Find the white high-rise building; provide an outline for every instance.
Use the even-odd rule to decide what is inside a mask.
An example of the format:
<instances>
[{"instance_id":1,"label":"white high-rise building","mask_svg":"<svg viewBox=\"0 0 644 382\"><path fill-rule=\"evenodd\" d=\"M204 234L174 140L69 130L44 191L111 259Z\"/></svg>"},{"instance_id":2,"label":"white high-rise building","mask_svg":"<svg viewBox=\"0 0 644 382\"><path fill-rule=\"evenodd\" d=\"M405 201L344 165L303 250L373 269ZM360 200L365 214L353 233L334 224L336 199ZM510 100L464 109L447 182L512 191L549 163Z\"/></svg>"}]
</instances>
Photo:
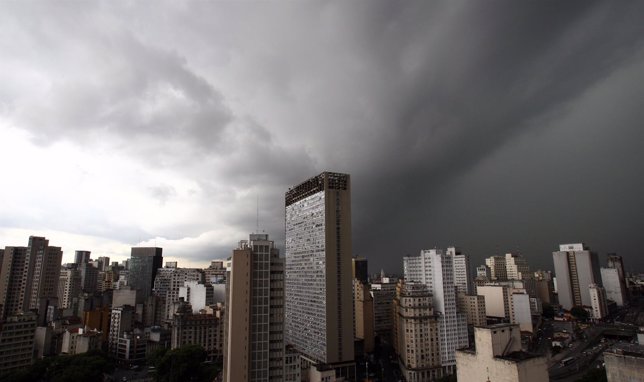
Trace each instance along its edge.
<instances>
[{"instance_id":1,"label":"white high-rise building","mask_svg":"<svg viewBox=\"0 0 644 382\"><path fill-rule=\"evenodd\" d=\"M473 289L470 271L470 263L468 254L463 254L458 248L452 247L447 247L447 253L451 255L453 260L454 282L457 288L457 293L462 292L466 294L471 294Z\"/></svg>"},{"instance_id":2,"label":"white high-rise building","mask_svg":"<svg viewBox=\"0 0 644 382\"><path fill-rule=\"evenodd\" d=\"M326 364L336 370L336 376L355 380L353 321L352 247L351 226L351 195L350 176L345 174L325 172L289 189L285 196L285 235L285 340L304 356L306 361L312 364Z\"/></svg>"},{"instance_id":3,"label":"white high-rise building","mask_svg":"<svg viewBox=\"0 0 644 382\"><path fill-rule=\"evenodd\" d=\"M618 306L623 306L625 301L626 293L624 286L624 284L620 278L619 269L615 268L601 268L600 272L603 285L605 289L607 299L614 301Z\"/></svg>"},{"instance_id":4,"label":"white high-rise building","mask_svg":"<svg viewBox=\"0 0 644 382\"><path fill-rule=\"evenodd\" d=\"M452 372L455 365L455 350L469 346L467 331L467 318L465 314L457 312L456 288L454 284L453 255L449 253L443 253L442 250L433 249L429 250L421 250L420 255L415 257L404 257L404 274L406 282L418 282L426 285L432 296L434 312L439 315L439 335L441 355L441 363L443 367L448 367L448 373Z\"/></svg>"},{"instance_id":5,"label":"white high-rise building","mask_svg":"<svg viewBox=\"0 0 644 382\"><path fill-rule=\"evenodd\" d=\"M566 244L560 245L560 250L553 253L553 258L556 277L556 282L559 302L564 309L570 309L574 306L591 306L591 299L589 289L589 284L598 284L601 282L598 262L596 253L590 251L587 246L581 243L575 244Z\"/></svg>"},{"instance_id":6,"label":"white high-rise building","mask_svg":"<svg viewBox=\"0 0 644 382\"><path fill-rule=\"evenodd\" d=\"M606 293L603 287L594 284L590 284L588 288L589 290L591 301L591 305L593 313L593 318L598 320L603 318L607 316L608 312L606 297Z\"/></svg>"}]
</instances>

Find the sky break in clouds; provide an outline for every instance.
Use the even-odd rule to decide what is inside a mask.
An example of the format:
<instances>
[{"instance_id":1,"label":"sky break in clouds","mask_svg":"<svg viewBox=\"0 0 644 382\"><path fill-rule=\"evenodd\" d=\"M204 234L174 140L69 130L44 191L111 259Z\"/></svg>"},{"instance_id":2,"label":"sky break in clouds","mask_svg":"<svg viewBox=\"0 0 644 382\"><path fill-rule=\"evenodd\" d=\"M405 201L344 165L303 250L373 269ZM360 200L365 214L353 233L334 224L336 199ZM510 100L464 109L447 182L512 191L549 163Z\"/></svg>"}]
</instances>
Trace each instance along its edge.
<instances>
[{"instance_id":1,"label":"sky break in clouds","mask_svg":"<svg viewBox=\"0 0 644 382\"><path fill-rule=\"evenodd\" d=\"M143 2L1 3L0 8L0 172L0 245L25 245L30 234L46 235L54 245L61 245L69 262L75 249L91 249L94 255L124 259L133 245L162 245L165 257L178 259L182 265L204 265L211 259L228 257L236 243L256 229L257 202L261 228L271 235L284 250L284 193L288 188L324 170L347 172L352 176L354 253L369 258L371 271L400 271L403 255L416 254L420 249L456 245L471 255L473 265L494 254L517 251L527 256L533 268L552 268L551 252L561 243L584 241L604 257L606 251L622 254L629 270L643 270L641 229L644 225L644 155L641 151L644 89L644 5L640 2L404 2L168 2L161 5Z\"/></svg>"}]
</instances>

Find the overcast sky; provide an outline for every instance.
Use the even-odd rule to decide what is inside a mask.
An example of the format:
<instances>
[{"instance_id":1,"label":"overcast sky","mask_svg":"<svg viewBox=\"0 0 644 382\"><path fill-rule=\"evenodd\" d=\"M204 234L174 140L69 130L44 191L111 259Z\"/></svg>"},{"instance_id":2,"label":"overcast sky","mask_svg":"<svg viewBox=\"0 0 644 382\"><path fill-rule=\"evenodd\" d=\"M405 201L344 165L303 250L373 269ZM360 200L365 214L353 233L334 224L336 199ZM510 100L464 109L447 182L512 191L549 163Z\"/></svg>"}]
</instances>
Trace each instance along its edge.
<instances>
[{"instance_id":1,"label":"overcast sky","mask_svg":"<svg viewBox=\"0 0 644 382\"><path fill-rule=\"evenodd\" d=\"M205 266L210 260L229 256L236 243L257 229L257 205L260 225L284 250L284 191L325 169L352 174L353 252L369 259L371 272L402 270L402 256L433 247L460 246L476 266L489 256L514 251L525 254L533 268L552 269L552 253L560 243L584 242L599 253L603 265L607 251L623 255L628 270L644 271L644 1L517 1L186 2L0 2L0 245L26 245L29 234L44 235L64 250L64 262L72 261L74 249L88 249L96 256L125 259L133 245L160 245L167 260L177 259L184 266Z\"/></svg>"}]
</instances>

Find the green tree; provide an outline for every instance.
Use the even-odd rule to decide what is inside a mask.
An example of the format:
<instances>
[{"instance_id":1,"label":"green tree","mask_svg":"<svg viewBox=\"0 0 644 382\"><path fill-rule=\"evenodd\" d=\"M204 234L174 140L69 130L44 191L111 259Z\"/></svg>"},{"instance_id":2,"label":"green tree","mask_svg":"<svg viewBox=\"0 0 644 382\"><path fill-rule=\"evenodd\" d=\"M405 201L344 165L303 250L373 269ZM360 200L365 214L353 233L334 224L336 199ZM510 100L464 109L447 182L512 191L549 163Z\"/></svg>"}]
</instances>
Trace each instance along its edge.
<instances>
[{"instance_id":1,"label":"green tree","mask_svg":"<svg viewBox=\"0 0 644 382\"><path fill-rule=\"evenodd\" d=\"M212 381L218 371L217 367L205 363L207 356L206 352L200 345L188 345L180 348L167 351L160 357L156 357L156 362L154 365L157 370L157 381L162 382Z\"/></svg>"},{"instance_id":2,"label":"green tree","mask_svg":"<svg viewBox=\"0 0 644 382\"><path fill-rule=\"evenodd\" d=\"M551 319L554 318L555 314L555 310L553 306L551 304L545 303L543 305L543 317Z\"/></svg>"}]
</instances>

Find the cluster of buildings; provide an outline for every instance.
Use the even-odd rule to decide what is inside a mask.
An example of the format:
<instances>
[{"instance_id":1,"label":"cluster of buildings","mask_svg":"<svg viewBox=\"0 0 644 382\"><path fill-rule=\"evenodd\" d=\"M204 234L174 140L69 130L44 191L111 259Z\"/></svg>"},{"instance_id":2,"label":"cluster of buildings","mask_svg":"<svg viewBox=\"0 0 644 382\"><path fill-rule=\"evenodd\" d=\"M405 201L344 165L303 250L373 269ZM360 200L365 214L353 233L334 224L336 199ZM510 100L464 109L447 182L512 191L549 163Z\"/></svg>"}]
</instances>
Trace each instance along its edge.
<instances>
[{"instance_id":1,"label":"cluster of buildings","mask_svg":"<svg viewBox=\"0 0 644 382\"><path fill-rule=\"evenodd\" d=\"M28 247L7 247L0 251L0 374L30 365L35 358L61 354L75 354L102 348L118 361L128 365L143 361L147 354L161 348L177 348L187 344L200 344L212 360L223 361L223 380L232 382L257 381L357 381L361 367L378 342L392 344L404 380L421 382L457 373L459 380L541 381L547 379L547 359L524 351L525 338L532 336L541 318L543 304L561 304L562 308L586 307L597 320L605 317L609 304L623 305L628 297L624 269L620 256L609 255L607 267L600 268L595 254L582 244L563 245L553 255L556 277L549 271L531 271L526 259L515 253L489 257L473 274L468 255L455 248L421 250L418 256L403 257L404 278L369 277L367 259L352 256L351 213L351 186L348 174L325 172L289 189L285 195L285 254L283 258L266 233L254 233L241 242L227 259L213 261L207 269L180 268L176 262L163 262L162 249L135 247L129 259L117 264L104 256L92 261L89 251L76 251L75 263L61 265L62 249L50 246L45 238L30 237Z\"/></svg>"},{"instance_id":2,"label":"cluster of buildings","mask_svg":"<svg viewBox=\"0 0 644 382\"><path fill-rule=\"evenodd\" d=\"M160 348L176 348L186 344L201 344L212 360L223 357L223 308L225 300L225 269L223 261L213 261L207 269L179 268L176 263L168 262L163 266L162 248L132 247L131 257L121 263L111 262L104 256L92 261L90 251L76 251L74 263L62 264L62 252L59 247L51 246L46 238L31 236L26 247L5 247L0 253L0 375L32 364L35 359L62 354L78 354L97 349L105 349L117 362L129 365L144 361L147 354Z\"/></svg>"}]
</instances>

